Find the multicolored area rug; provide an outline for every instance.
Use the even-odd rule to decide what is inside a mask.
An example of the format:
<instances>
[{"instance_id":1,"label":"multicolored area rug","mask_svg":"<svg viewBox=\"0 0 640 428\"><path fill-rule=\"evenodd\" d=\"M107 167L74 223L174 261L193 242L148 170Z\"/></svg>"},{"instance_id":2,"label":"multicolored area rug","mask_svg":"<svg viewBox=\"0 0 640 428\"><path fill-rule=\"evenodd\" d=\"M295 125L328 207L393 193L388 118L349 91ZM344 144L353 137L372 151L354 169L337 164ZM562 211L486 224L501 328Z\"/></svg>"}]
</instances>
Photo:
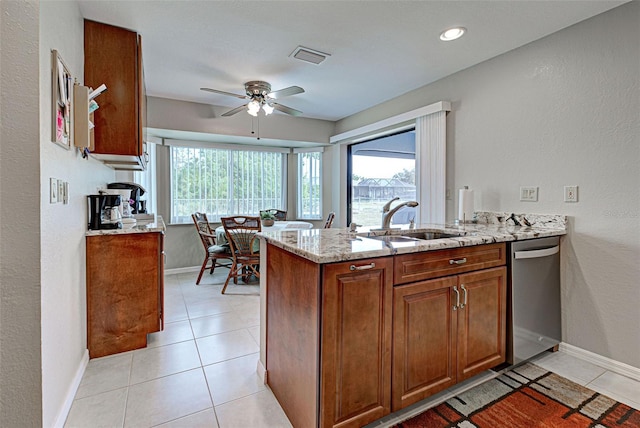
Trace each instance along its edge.
<instances>
[{"instance_id":1,"label":"multicolored area rug","mask_svg":"<svg viewBox=\"0 0 640 428\"><path fill-rule=\"evenodd\" d=\"M530 363L526 363L518 367L459 395L450 399L445 402L395 426L399 428L492 428L507 427L511 428L534 427L562 428L571 427L611 428L616 427L640 428L640 412L623 404Z\"/></svg>"}]
</instances>

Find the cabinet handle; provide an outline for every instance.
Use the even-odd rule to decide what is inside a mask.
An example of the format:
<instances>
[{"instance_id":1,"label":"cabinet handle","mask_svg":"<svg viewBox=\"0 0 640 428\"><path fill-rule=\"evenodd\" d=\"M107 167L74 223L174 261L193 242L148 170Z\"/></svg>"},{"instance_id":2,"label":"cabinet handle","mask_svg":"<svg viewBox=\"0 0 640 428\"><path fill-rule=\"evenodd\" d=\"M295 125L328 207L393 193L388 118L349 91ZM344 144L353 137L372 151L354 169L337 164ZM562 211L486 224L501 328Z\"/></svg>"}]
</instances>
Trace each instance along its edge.
<instances>
[{"instance_id":1,"label":"cabinet handle","mask_svg":"<svg viewBox=\"0 0 640 428\"><path fill-rule=\"evenodd\" d=\"M449 260L449 264L452 265L454 264L459 265L463 264L467 262L467 259L465 258L464 258L457 260L451 259Z\"/></svg>"},{"instance_id":2,"label":"cabinet handle","mask_svg":"<svg viewBox=\"0 0 640 428\"><path fill-rule=\"evenodd\" d=\"M370 269L375 268L375 263L370 263L369 265L365 265L359 266L351 265L349 269L352 271L359 270L366 270Z\"/></svg>"},{"instance_id":3,"label":"cabinet handle","mask_svg":"<svg viewBox=\"0 0 640 428\"><path fill-rule=\"evenodd\" d=\"M453 307L453 310L456 311L460 304L460 294L456 286L455 287L454 285L453 290L456 294L456 303Z\"/></svg>"},{"instance_id":4,"label":"cabinet handle","mask_svg":"<svg viewBox=\"0 0 640 428\"><path fill-rule=\"evenodd\" d=\"M463 302L461 306L460 305L460 309L464 308L467 304L468 299L467 301L468 294L467 290L464 285L465 284L461 284L461 288L464 293Z\"/></svg>"}]
</instances>

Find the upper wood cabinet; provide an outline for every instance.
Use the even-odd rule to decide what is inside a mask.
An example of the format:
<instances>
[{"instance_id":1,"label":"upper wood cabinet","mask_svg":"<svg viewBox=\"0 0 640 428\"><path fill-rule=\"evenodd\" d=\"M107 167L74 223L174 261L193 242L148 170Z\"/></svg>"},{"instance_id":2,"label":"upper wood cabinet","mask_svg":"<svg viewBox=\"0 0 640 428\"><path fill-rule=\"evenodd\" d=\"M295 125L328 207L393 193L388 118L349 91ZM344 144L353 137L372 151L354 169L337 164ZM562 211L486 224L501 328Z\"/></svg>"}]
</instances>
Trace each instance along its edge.
<instances>
[{"instance_id":1,"label":"upper wood cabinet","mask_svg":"<svg viewBox=\"0 0 640 428\"><path fill-rule=\"evenodd\" d=\"M84 20L84 84L95 89L104 83L107 88L96 100L100 108L94 112L94 148L91 154L116 169L139 170L145 168L146 159L143 129L146 125L146 113L144 80L142 60L141 36L133 31L89 20Z\"/></svg>"}]
</instances>

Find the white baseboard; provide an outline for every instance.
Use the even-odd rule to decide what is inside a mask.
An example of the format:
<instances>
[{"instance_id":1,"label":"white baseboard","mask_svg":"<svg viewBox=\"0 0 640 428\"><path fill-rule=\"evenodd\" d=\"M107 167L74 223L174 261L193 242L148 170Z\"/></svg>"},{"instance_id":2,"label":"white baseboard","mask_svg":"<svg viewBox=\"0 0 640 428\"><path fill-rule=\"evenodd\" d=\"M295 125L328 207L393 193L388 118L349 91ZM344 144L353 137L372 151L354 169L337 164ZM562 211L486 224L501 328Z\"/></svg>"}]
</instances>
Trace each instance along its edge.
<instances>
[{"instance_id":1,"label":"white baseboard","mask_svg":"<svg viewBox=\"0 0 640 428\"><path fill-rule=\"evenodd\" d=\"M165 275L176 274L184 273L197 272L200 270L201 266L193 266L191 267L185 267L179 268L165 269L164 271Z\"/></svg>"},{"instance_id":2,"label":"white baseboard","mask_svg":"<svg viewBox=\"0 0 640 428\"><path fill-rule=\"evenodd\" d=\"M259 359L257 363L257 367L256 371L260 379L262 380L263 384L267 384L267 375L266 368L265 368L260 360Z\"/></svg>"},{"instance_id":3,"label":"white baseboard","mask_svg":"<svg viewBox=\"0 0 640 428\"><path fill-rule=\"evenodd\" d=\"M54 428L63 428L72 405L89 360L88 350L85 351L75 375L68 389L62 406L56 418Z\"/></svg>"},{"instance_id":4,"label":"white baseboard","mask_svg":"<svg viewBox=\"0 0 640 428\"><path fill-rule=\"evenodd\" d=\"M640 369L632 366L600 355L563 342L559 346L560 351L597 365L603 368L616 373L635 380L640 381Z\"/></svg>"}]
</instances>

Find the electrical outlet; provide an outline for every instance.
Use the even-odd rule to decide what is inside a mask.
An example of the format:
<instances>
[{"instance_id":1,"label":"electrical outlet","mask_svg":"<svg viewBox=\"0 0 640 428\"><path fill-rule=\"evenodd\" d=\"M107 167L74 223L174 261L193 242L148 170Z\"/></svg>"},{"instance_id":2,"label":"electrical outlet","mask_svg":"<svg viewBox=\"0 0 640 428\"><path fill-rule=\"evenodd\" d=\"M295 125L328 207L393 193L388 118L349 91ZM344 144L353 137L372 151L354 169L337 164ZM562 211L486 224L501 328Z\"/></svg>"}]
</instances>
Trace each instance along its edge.
<instances>
[{"instance_id":1,"label":"electrical outlet","mask_svg":"<svg viewBox=\"0 0 640 428\"><path fill-rule=\"evenodd\" d=\"M578 202L578 186L576 185L574 186L564 186L564 202Z\"/></svg>"},{"instance_id":2,"label":"electrical outlet","mask_svg":"<svg viewBox=\"0 0 640 428\"><path fill-rule=\"evenodd\" d=\"M529 186L525 187L520 187L520 201L526 201L537 202L538 200L538 187L534 187Z\"/></svg>"}]
</instances>

